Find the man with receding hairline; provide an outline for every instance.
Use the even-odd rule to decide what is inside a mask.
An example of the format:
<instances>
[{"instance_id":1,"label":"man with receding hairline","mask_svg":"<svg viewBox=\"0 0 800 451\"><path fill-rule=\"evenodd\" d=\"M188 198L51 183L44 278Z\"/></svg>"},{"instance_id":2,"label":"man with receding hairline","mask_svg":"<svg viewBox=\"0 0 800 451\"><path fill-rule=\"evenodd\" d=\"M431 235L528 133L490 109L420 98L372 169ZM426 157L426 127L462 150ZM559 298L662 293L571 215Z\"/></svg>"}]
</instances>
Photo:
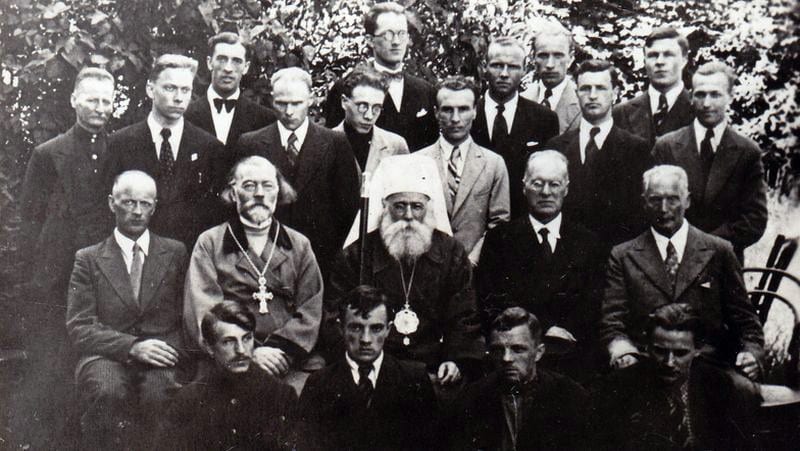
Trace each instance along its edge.
<instances>
[{"instance_id":1,"label":"man with receding hairline","mask_svg":"<svg viewBox=\"0 0 800 451\"><path fill-rule=\"evenodd\" d=\"M141 432L152 429L159 410L167 399L169 390L175 386L178 368L188 363L183 348L181 320L183 299L182 290L187 260L186 248L182 243L150 233L148 226L157 204L156 180L142 171L125 171L116 178L107 204L115 216L116 226L112 235L103 241L77 252L68 292L67 327L72 342L80 355L75 375L83 407L81 422L84 449L111 449L129 446L128 440L133 440L133 447L150 448Z\"/></svg>"}]
</instances>

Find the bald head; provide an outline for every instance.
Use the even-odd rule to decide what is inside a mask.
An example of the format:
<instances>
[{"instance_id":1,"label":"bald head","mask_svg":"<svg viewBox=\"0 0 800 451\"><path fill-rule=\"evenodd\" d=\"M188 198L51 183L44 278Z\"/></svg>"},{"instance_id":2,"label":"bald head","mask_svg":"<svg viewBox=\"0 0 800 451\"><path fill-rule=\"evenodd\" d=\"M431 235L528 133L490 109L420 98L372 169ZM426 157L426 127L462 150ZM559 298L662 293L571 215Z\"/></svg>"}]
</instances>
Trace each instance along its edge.
<instances>
[{"instance_id":1,"label":"bald head","mask_svg":"<svg viewBox=\"0 0 800 451\"><path fill-rule=\"evenodd\" d=\"M156 182L151 176L141 171L133 170L124 172L117 176L112 187L112 192L108 198L109 206L115 217L116 228L121 233L131 239L135 240L145 232L156 206L157 198Z\"/></svg>"}]
</instances>

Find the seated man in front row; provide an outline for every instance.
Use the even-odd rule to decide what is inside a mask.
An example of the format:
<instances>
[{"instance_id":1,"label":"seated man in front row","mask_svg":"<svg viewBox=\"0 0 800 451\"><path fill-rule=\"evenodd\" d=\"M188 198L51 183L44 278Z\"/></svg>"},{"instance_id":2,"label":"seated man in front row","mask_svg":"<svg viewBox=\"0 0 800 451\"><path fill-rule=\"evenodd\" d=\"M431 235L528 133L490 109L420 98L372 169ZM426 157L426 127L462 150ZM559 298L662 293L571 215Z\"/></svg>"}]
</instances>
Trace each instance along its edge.
<instances>
[{"instance_id":1,"label":"seated man in front row","mask_svg":"<svg viewBox=\"0 0 800 451\"><path fill-rule=\"evenodd\" d=\"M764 338L760 322L748 300L740 265L729 242L701 231L684 220L684 213L690 205L687 174L682 168L663 164L646 171L643 176L644 188L643 200L651 227L637 238L614 247L608 264L607 283L602 306L601 339L607 347L612 368L620 369L635 364L643 347L647 315L659 306L674 303L687 303L696 309L703 320L709 324L708 347L720 359L734 364L744 374L755 381L760 372L760 359L763 354Z\"/></svg>"},{"instance_id":2,"label":"seated man in front row","mask_svg":"<svg viewBox=\"0 0 800 451\"><path fill-rule=\"evenodd\" d=\"M545 350L542 340L542 327L537 318L521 307L511 307L499 314L491 325L489 340L489 351L495 372L465 389L453 410L454 417L445 422L454 429L448 435L452 450L481 450L586 449L586 427L589 413L587 393L568 377L536 367Z\"/></svg>"},{"instance_id":3,"label":"seated man in front row","mask_svg":"<svg viewBox=\"0 0 800 451\"><path fill-rule=\"evenodd\" d=\"M475 294L472 286L471 267L464 249L451 235L444 204L444 197L434 161L427 157L412 154L385 157L370 186L370 207L366 240L358 240L344 249L332 271L329 286L326 290L326 340L330 351L335 355L340 351L341 334L329 319L336 314L336 303L359 284L359 273L363 272L363 283L382 289L389 298L389 307L395 312L392 329L387 339L387 350L398 358L423 362L440 385L450 385L461 381L464 370L471 376L480 371L480 360L483 356L484 344L477 315ZM362 269L360 247L364 243L366 260Z\"/></svg>"},{"instance_id":4,"label":"seated man in front row","mask_svg":"<svg viewBox=\"0 0 800 451\"><path fill-rule=\"evenodd\" d=\"M322 311L322 278L308 239L298 232L280 223L273 217L276 207L291 201L294 193L273 165L264 157L253 156L242 159L233 167L229 181L230 193L238 214L227 221L202 233L192 254L186 278L184 318L188 332L201 347L205 342L200 332L202 317L215 305L224 300L235 300L252 312L256 318L254 362L272 376L285 380L299 392L309 370L320 369L322 360L310 354L316 343Z\"/></svg>"},{"instance_id":5,"label":"seated man in front row","mask_svg":"<svg viewBox=\"0 0 800 451\"><path fill-rule=\"evenodd\" d=\"M254 347L256 319L253 313L236 301L222 301L206 313L200 323L206 351L214 360L213 366L207 367L208 372L180 390L172 407L168 427L161 436L160 446L170 450L234 449L290 450L294 448L294 441L290 434L298 396L291 387L280 382L251 361Z\"/></svg>"},{"instance_id":6,"label":"seated man in front row","mask_svg":"<svg viewBox=\"0 0 800 451\"><path fill-rule=\"evenodd\" d=\"M67 305L67 328L71 340L81 355L75 374L84 411L81 418L82 438L81 449L120 449L124 446L146 450L153 445L138 441L147 439L136 431L156 426L151 423L176 383L177 368L189 360L183 351L181 324L182 292L187 253L183 243L151 233L147 227L156 206L156 181L142 171L126 171L116 177L108 202L117 222L113 234L101 242L77 252L69 286Z\"/></svg>"},{"instance_id":7,"label":"seated man in front row","mask_svg":"<svg viewBox=\"0 0 800 451\"><path fill-rule=\"evenodd\" d=\"M341 327L344 337L346 351L329 366L310 377L301 397L301 428L298 432L299 449L352 450L402 450L433 449L432 433L435 429L436 398L424 365L418 362L402 361L384 352L384 344L392 326L390 319L392 313L387 296L381 290L368 286L358 286L341 299L339 304Z\"/></svg>"}]
</instances>

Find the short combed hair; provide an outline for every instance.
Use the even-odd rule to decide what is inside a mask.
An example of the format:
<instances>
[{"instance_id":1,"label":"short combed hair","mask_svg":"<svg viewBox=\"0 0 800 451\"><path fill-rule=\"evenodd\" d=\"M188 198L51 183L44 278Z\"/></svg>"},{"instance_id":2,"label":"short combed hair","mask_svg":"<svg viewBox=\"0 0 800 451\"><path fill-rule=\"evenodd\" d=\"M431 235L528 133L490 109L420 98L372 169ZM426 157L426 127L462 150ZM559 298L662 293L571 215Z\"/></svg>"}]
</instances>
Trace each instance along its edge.
<instances>
[{"instance_id":1,"label":"short combed hair","mask_svg":"<svg viewBox=\"0 0 800 451\"><path fill-rule=\"evenodd\" d=\"M654 180L666 177L674 177L678 179L679 187L683 193L688 195L689 191L688 184L688 177L685 170L681 167L672 165L658 165L646 171L643 175L643 195L647 193L648 188L652 184Z\"/></svg>"},{"instance_id":2,"label":"short combed hair","mask_svg":"<svg viewBox=\"0 0 800 451\"><path fill-rule=\"evenodd\" d=\"M477 85L471 77L458 75L456 76L450 76L439 82L436 86L436 95L437 107L438 105L438 95L441 90L446 89L454 91L468 90L472 91L474 98L473 104L477 104L478 94Z\"/></svg>"},{"instance_id":3,"label":"short combed hair","mask_svg":"<svg viewBox=\"0 0 800 451\"><path fill-rule=\"evenodd\" d=\"M273 90L277 84L284 81L288 82L295 81L305 84L309 92L311 92L313 83L311 75L306 71L298 67L288 67L277 71L271 76L270 82Z\"/></svg>"},{"instance_id":4,"label":"short combed hair","mask_svg":"<svg viewBox=\"0 0 800 451\"><path fill-rule=\"evenodd\" d=\"M354 70L345 77L343 84L343 94L350 97L354 89L359 86L367 86L382 91L385 95L388 91L388 84L384 76L379 72L370 66L363 64L359 64Z\"/></svg>"},{"instance_id":5,"label":"short combed hair","mask_svg":"<svg viewBox=\"0 0 800 451\"><path fill-rule=\"evenodd\" d=\"M488 62L489 51L493 46L504 47L516 47L522 51L523 57L523 64L526 55L528 54L528 49L516 38L512 36L500 36L492 39L487 47L486 58Z\"/></svg>"},{"instance_id":6,"label":"short combed hair","mask_svg":"<svg viewBox=\"0 0 800 451\"><path fill-rule=\"evenodd\" d=\"M76 78L73 87L73 92L77 90L79 86L84 80L88 79L92 79L100 81L108 81L114 85L115 81L112 75L107 71L101 68L93 67L86 67L81 69Z\"/></svg>"},{"instance_id":7,"label":"short combed hair","mask_svg":"<svg viewBox=\"0 0 800 451\"><path fill-rule=\"evenodd\" d=\"M619 76L618 72L611 62L605 60L592 59L581 62L574 74L575 81L577 82L579 76L584 73L590 72L594 73L608 71L611 79L612 87L616 88L619 87Z\"/></svg>"},{"instance_id":8,"label":"short combed hair","mask_svg":"<svg viewBox=\"0 0 800 451\"><path fill-rule=\"evenodd\" d=\"M263 161L275 169L278 186L279 190L278 194L277 205L280 206L293 203L297 198L297 193L288 181L282 174L281 171L266 158L258 155L253 155L240 158L228 172L227 179L228 185L220 196L224 203L231 205L235 202L232 196L232 186L235 184L237 171L240 166L257 161Z\"/></svg>"},{"instance_id":9,"label":"short combed hair","mask_svg":"<svg viewBox=\"0 0 800 451\"><path fill-rule=\"evenodd\" d=\"M236 325L249 332L254 332L256 324L256 319L253 313L236 301L225 300L216 304L203 316L200 327L201 335L205 342L211 345L215 344L218 338L216 335L215 327L218 322L222 322Z\"/></svg>"},{"instance_id":10,"label":"short combed hair","mask_svg":"<svg viewBox=\"0 0 800 451\"><path fill-rule=\"evenodd\" d=\"M728 65L720 61L712 61L703 64L696 69L694 75L701 75L706 76L718 73L722 73L728 81L728 93L732 95L734 85L737 80L737 76L734 70Z\"/></svg>"},{"instance_id":11,"label":"short combed hair","mask_svg":"<svg viewBox=\"0 0 800 451\"><path fill-rule=\"evenodd\" d=\"M678 31L674 26L664 26L653 29L651 33L645 38L645 48L652 46L654 41L665 39L676 39L679 46L682 52L683 56L687 56L689 51L689 43L685 36Z\"/></svg>"},{"instance_id":12,"label":"short combed hair","mask_svg":"<svg viewBox=\"0 0 800 451\"><path fill-rule=\"evenodd\" d=\"M366 34L373 36L377 28L377 22L379 15L387 13L392 13L405 16L406 12L405 8L401 5L395 2L375 3L364 16L363 23Z\"/></svg>"},{"instance_id":13,"label":"short combed hair","mask_svg":"<svg viewBox=\"0 0 800 451\"><path fill-rule=\"evenodd\" d=\"M575 46L573 35L569 30L560 23L555 21L548 21L548 24L536 32L532 41L532 47L535 55L536 47L536 43L537 39L543 36L562 36L566 38L568 43L569 53L573 55Z\"/></svg>"},{"instance_id":14,"label":"short combed hair","mask_svg":"<svg viewBox=\"0 0 800 451\"><path fill-rule=\"evenodd\" d=\"M651 338L655 329L659 327L669 331L685 331L693 333L695 345L703 342L706 328L705 323L694 307L686 303L677 303L673 304L666 304L655 309L648 315L648 324L647 333Z\"/></svg>"},{"instance_id":15,"label":"short combed hair","mask_svg":"<svg viewBox=\"0 0 800 451\"><path fill-rule=\"evenodd\" d=\"M112 186L111 194L113 196L121 190L121 186L132 181L144 181L145 183L152 184L155 193L157 194L157 184L154 178L149 174L140 170L127 170L117 175L114 179Z\"/></svg>"},{"instance_id":16,"label":"short combed hair","mask_svg":"<svg viewBox=\"0 0 800 451\"><path fill-rule=\"evenodd\" d=\"M372 311L382 305L386 306L387 318L387 322L391 320L393 312L389 304L389 299L383 290L369 285L359 285L352 289L341 298L338 303L338 308L339 320L343 326L348 309L354 310L355 314L364 317Z\"/></svg>"},{"instance_id":17,"label":"short combed hair","mask_svg":"<svg viewBox=\"0 0 800 451\"><path fill-rule=\"evenodd\" d=\"M499 314L492 322L490 328L490 332L505 332L519 326L526 326L529 330L531 336L537 343L541 341L542 335L542 327L540 322L536 316L521 307L510 307Z\"/></svg>"},{"instance_id":18,"label":"short combed hair","mask_svg":"<svg viewBox=\"0 0 800 451\"><path fill-rule=\"evenodd\" d=\"M531 153L527 160L524 174L523 181L527 181L530 167L538 160L545 159L554 159L560 162L564 168L565 180L569 182L569 170L568 172L569 163L567 157L562 153L556 150L550 149L543 150Z\"/></svg>"},{"instance_id":19,"label":"short combed hair","mask_svg":"<svg viewBox=\"0 0 800 451\"><path fill-rule=\"evenodd\" d=\"M233 45L240 44L245 50L245 59L249 60L251 56L251 50L249 45L245 42L241 36L233 32L221 32L208 39L208 55L209 57L213 56L216 45L221 43L226 44Z\"/></svg>"},{"instance_id":20,"label":"short combed hair","mask_svg":"<svg viewBox=\"0 0 800 451\"><path fill-rule=\"evenodd\" d=\"M188 69L192 72L193 76L196 74L198 66L197 60L183 55L173 54L163 54L157 58L154 62L148 81L155 82L163 71L169 69Z\"/></svg>"}]
</instances>

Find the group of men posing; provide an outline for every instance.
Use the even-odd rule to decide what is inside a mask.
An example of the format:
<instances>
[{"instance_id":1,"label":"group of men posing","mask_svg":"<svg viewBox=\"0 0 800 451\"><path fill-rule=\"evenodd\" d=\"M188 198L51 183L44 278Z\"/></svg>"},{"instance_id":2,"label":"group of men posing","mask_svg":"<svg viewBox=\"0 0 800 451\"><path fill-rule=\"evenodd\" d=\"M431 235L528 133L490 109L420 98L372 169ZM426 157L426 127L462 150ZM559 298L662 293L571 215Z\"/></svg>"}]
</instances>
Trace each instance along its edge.
<instances>
[{"instance_id":1,"label":"group of men posing","mask_svg":"<svg viewBox=\"0 0 800 451\"><path fill-rule=\"evenodd\" d=\"M688 91L681 80L689 49L686 39L670 27L653 30L644 47L649 89L617 107L618 73L607 61L585 60L569 78L574 52L571 34L560 26L539 30L532 45L537 81L521 91L527 50L512 37L498 37L489 44L483 72L489 87L480 97L471 79L451 76L435 86L402 70L410 33L404 9L392 2L376 4L364 17L365 31L374 55L331 87L325 108L326 128L310 120L312 76L300 68L281 69L272 76L272 110L241 97L239 82L250 66L248 48L235 33L222 33L209 39L210 87L192 101L197 61L171 53L157 58L145 88L153 106L146 120L106 135L114 94L114 77L99 68L80 71L71 100L78 121L70 130L35 149L26 174L21 203L28 249L37 257L35 280L39 302L67 303L67 333L80 357L75 375L81 399L82 441L87 448L226 448L234 446L274 449L477 449L697 447L741 437L748 403L757 402L763 343L761 324L748 301L741 273L742 250L763 235L767 214L759 147L729 127L726 114L735 80L733 70L718 61L698 66ZM709 394L690 391L690 371L745 395L714 397L715 427L703 427L688 404ZM357 215L363 173L369 202L366 236L360 236Z\"/></svg>"}]
</instances>

